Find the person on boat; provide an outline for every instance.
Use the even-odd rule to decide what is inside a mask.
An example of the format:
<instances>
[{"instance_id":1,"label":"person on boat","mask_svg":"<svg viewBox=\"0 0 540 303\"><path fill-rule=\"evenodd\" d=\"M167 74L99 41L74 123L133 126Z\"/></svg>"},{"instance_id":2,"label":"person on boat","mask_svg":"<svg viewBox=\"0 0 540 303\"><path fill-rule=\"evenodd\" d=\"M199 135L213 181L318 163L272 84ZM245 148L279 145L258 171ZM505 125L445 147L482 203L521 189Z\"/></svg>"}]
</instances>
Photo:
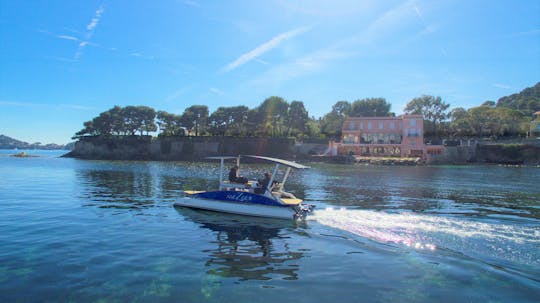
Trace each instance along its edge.
<instances>
[{"instance_id":1,"label":"person on boat","mask_svg":"<svg viewBox=\"0 0 540 303\"><path fill-rule=\"evenodd\" d=\"M229 181L233 183L239 183L244 184L248 183L248 179L242 176L239 177L237 174L238 174L238 166L234 165L230 170L229 175Z\"/></svg>"},{"instance_id":2,"label":"person on boat","mask_svg":"<svg viewBox=\"0 0 540 303\"><path fill-rule=\"evenodd\" d=\"M267 172L265 173L264 174L264 179L262 179L258 180L258 185L260 185L256 188L255 188L254 192L258 194L264 194L266 190L267 189L271 179L271 174ZM279 182L277 182L277 181L273 181L273 185ZM271 189L272 188L268 189L271 190Z\"/></svg>"}]
</instances>

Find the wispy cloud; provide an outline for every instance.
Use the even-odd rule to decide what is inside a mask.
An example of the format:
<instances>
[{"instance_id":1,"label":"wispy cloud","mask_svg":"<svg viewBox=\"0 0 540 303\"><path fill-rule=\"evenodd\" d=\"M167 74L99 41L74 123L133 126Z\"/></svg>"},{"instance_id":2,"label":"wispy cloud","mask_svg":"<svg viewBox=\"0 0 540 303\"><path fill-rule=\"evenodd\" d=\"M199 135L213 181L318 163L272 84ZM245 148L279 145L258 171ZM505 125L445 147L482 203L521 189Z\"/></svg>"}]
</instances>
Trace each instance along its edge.
<instances>
[{"instance_id":1,"label":"wispy cloud","mask_svg":"<svg viewBox=\"0 0 540 303\"><path fill-rule=\"evenodd\" d=\"M512 89L512 86L504 84L498 83L493 83L492 86L498 88L505 89L509 90L507 89Z\"/></svg>"},{"instance_id":2,"label":"wispy cloud","mask_svg":"<svg viewBox=\"0 0 540 303\"><path fill-rule=\"evenodd\" d=\"M278 86L282 83L308 74L319 72L328 66L333 62L354 56L357 53L353 52L342 51L332 47L319 50L297 58L289 62L277 65L270 69L260 76L250 81L251 84L260 85L269 85Z\"/></svg>"},{"instance_id":3,"label":"wispy cloud","mask_svg":"<svg viewBox=\"0 0 540 303\"><path fill-rule=\"evenodd\" d=\"M226 94L222 91L216 88L210 88L209 91L215 94L219 95L223 95Z\"/></svg>"},{"instance_id":4,"label":"wispy cloud","mask_svg":"<svg viewBox=\"0 0 540 303\"><path fill-rule=\"evenodd\" d=\"M86 110L95 110L95 107L75 104L52 104L38 103L30 102L10 101L0 100L0 106L15 107L37 108L62 109Z\"/></svg>"},{"instance_id":5,"label":"wispy cloud","mask_svg":"<svg viewBox=\"0 0 540 303\"><path fill-rule=\"evenodd\" d=\"M90 23L87 26L87 30L89 31L93 31L98 24L102 14L103 14L105 8L101 7L95 12L95 14L94 18L92 18Z\"/></svg>"},{"instance_id":6,"label":"wispy cloud","mask_svg":"<svg viewBox=\"0 0 540 303\"><path fill-rule=\"evenodd\" d=\"M93 18L91 19L90 23L86 26L87 31L85 35L85 39L79 43L79 46L75 54L74 58L77 60L80 58L84 49L89 43L90 39L91 39L100 20L104 12L105 11L103 5L96 10L96 11Z\"/></svg>"},{"instance_id":7,"label":"wispy cloud","mask_svg":"<svg viewBox=\"0 0 540 303\"><path fill-rule=\"evenodd\" d=\"M133 52L129 54L132 55L130 56L141 58L143 59L152 60L156 58L153 56L147 56L139 52Z\"/></svg>"},{"instance_id":8,"label":"wispy cloud","mask_svg":"<svg viewBox=\"0 0 540 303\"><path fill-rule=\"evenodd\" d=\"M330 66L337 61L356 56L366 51L368 45L389 37L390 34L414 23L413 21L419 18L425 26L424 16L420 10L413 1L406 1L396 6L382 12L363 30L330 45L292 60L273 67L260 76L250 81L250 84L257 85L272 85L279 86L280 84L292 79L318 72ZM253 51L244 55L230 65L255 52Z\"/></svg>"},{"instance_id":9,"label":"wispy cloud","mask_svg":"<svg viewBox=\"0 0 540 303\"><path fill-rule=\"evenodd\" d=\"M79 41L80 41L80 39L72 36L64 35L56 35L57 38L66 40Z\"/></svg>"},{"instance_id":10,"label":"wispy cloud","mask_svg":"<svg viewBox=\"0 0 540 303\"><path fill-rule=\"evenodd\" d=\"M227 72L231 71L244 64L258 57L274 48L278 46L285 41L306 32L311 29L308 27L302 27L278 35L274 37L268 41L260 45L254 49L242 55L234 61L230 63L222 69L223 72Z\"/></svg>"},{"instance_id":11,"label":"wispy cloud","mask_svg":"<svg viewBox=\"0 0 540 303\"><path fill-rule=\"evenodd\" d=\"M179 98L189 92L192 88L191 86L187 86L180 88L167 96L165 99L165 102L177 101Z\"/></svg>"},{"instance_id":12,"label":"wispy cloud","mask_svg":"<svg viewBox=\"0 0 540 303\"><path fill-rule=\"evenodd\" d=\"M183 2L182 0L183 4L190 6L196 7L200 7L201 5L197 1L189 0L184 0Z\"/></svg>"}]
</instances>

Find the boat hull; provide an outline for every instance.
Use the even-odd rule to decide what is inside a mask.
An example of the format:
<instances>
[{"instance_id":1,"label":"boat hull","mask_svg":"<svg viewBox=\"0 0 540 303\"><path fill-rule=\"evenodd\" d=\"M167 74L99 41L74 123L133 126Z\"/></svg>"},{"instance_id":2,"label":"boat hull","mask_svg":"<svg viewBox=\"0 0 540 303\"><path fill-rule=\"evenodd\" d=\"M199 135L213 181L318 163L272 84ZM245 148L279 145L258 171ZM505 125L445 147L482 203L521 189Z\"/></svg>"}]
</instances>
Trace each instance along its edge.
<instances>
[{"instance_id":1,"label":"boat hull","mask_svg":"<svg viewBox=\"0 0 540 303\"><path fill-rule=\"evenodd\" d=\"M260 204L252 204L229 201L214 200L194 197L184 197L178 199L174 204L174 206L188 207L191 208L208 210L227 213L251 216L285 219L295 219L297 216L297 212L294 206L275 206Z\"/></svg>"}]
</instances>

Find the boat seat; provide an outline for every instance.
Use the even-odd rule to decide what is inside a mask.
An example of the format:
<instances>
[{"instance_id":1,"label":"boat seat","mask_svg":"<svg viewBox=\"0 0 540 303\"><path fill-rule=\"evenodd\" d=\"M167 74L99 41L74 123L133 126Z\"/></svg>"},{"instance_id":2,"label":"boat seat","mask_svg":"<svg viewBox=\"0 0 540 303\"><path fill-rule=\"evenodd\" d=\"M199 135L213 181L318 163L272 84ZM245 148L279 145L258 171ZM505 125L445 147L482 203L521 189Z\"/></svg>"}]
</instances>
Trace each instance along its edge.
<instances>
[{"instance_id":1,"label":"boat seat","mask_svg":"<svg viewBox=\"0 0 540 303\"><path fill-rule=\"evenodd\" d=\"M205 191L197 191L189 190L185 190L184 193L190 195L196 194L204 192Z\"/></svg>"},{"instance_id":2,"label":"boat seat","mask_svg":"<svg viewBox=\"0 0 540 303\"><path fill-rule=\"evenodd\" d=\"M302 199L294 198L282 198L280 199L284 204L289 205L296 205L300 204L303 200Z\"/></svg>"}]
</instances>

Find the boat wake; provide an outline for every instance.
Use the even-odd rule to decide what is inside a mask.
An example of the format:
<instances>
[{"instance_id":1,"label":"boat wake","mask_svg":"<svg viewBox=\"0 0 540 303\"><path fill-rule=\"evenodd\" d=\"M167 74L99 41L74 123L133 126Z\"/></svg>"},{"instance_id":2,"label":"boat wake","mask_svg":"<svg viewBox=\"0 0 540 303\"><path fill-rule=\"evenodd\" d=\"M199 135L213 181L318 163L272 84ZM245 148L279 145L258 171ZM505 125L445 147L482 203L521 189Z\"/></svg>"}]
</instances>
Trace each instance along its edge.
<instances>
[{"instance_id":1,"label":"boat wake","mask_svg":"<svg viewBox=\"0 0 540 303\"><path fill-rule=\"evenodd\" d=\"M411 213L388 213L369 210L326 209L315 211L312 218L321 224L349 232L368 239L383 243L393 243L421 250L428 250L445 249L455 251L473 257L479 257L487 262L496 259L534 266L540 265L540 227L535 227L479 222L463 219Z\"/></svg>"}]
</instances>

